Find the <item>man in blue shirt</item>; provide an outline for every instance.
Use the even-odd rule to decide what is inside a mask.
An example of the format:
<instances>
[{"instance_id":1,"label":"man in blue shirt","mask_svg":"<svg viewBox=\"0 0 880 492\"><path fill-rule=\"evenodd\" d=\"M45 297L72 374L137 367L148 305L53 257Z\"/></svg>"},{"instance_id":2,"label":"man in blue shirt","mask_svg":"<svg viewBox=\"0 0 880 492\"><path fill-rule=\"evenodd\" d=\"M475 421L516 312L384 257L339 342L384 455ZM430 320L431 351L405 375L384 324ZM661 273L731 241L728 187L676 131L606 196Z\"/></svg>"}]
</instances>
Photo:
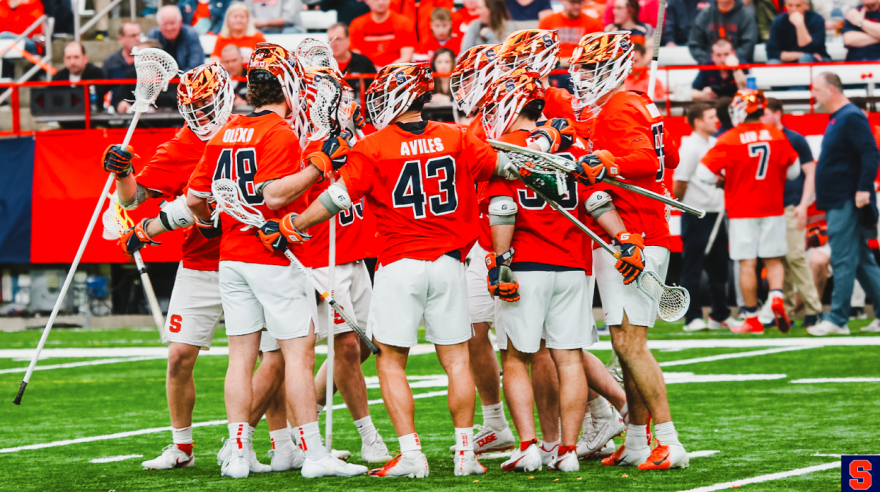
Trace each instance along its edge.
<instances>
[{"instance_id":1,"label":"man in blue shirt","mask_svg":"<svg viewBox=\"0 0 880 492\"><path fill-rule=\"evenodd\" d=\"M727 39L720 39L712 45L711 59L718 69L712 70L700 70L692 85L692 99L699 100L713 101L720 97L733 97L739 89L746 89L746 76L742 69L730 69L726 67L734 67L740 64L732 45Z\"/></svg>"},{"instance_id":2,"label":"man in blue shirt","mask_svg":"<svg viewBox=\"0 0 880 492\"><path fill-rule=\"evenodd\" d=\"M162 49L167 52L176 60L179 70L186 71L205 63L205 55L197 33L192 27L183 25L182 15L176 6L167 5L159 9L157 15L158 27L153 28L148 32L147 37L158 41Z\"/></svg>"},{"instance_id":3,"label":"man in blue shirt","mask_svg":"<svg viewBox=\"0 0 880 492\"><path fill-rule=\"evenodd\" d=\"M848 49L846 61L865 61L880 60L880 0L862 0L862 7L849 10L845 15L845 21L843 29L844 44Z\"/></svg>"},{"instance_id":4,"label":"man in blue shirt","mask_svg":"<svg viewBox=\"0 0 880 492\"><path fill-rule=\"evenodd\" d=\"M866 116L843 95L843 87L839 77L832 72L819 74L812 82L811 96L830 113L830 120L824 136L815 178L817 208L826 212L827 230L831 253L831 265L834 272L835 282L830 313L817 325L806 329L810 335L849 334L848 323L854 276L871 299L880 299L880 270L866 240L877 235L877 206L874 194L874 183L880 161L880 154Z\"/></svg>"},{"instance_id":5,"label":"man in blue shirt","mask_svg":"<svg viewBox=\"0 0 880 492\"><path fill-rule=\"evenodd\" d=\"M783 290L786 310L791 317L796 309L792 301L794 297L793 287L800 294L805 310L805 317L801 327L815 326L822 311L822 305L807 261L805 229L807 216L807 207L812 203L814 195L814 175L816 166L809 145L803 136L783 126L782 122L783 108L782 102L776 99L767 98L767 107L761 119L762 123L774 126L782 130L794 149L798 153L801 166L801 172L797 179L786 182L783 198L786 219L788 251L783 259L784 275ZM761 322L767 324L775 321L772 312L767 305L767 312L762 311L758 317Z\"/></svg>"},{"instance_id":6,"label":"man in blue shirt","mask_svg":"<svg viewBox=\"0 0 880 492\"><path fill-rule=\"evenodd\" d=\"M807 0L786 0L785 4L786 12L780 14L775 18L770 27L769 39L766 45L768 63L791 63L795 62L804 63L830 61L825 45L825 22L822 16L808 8Z\"/></svg>"}]
</instances>

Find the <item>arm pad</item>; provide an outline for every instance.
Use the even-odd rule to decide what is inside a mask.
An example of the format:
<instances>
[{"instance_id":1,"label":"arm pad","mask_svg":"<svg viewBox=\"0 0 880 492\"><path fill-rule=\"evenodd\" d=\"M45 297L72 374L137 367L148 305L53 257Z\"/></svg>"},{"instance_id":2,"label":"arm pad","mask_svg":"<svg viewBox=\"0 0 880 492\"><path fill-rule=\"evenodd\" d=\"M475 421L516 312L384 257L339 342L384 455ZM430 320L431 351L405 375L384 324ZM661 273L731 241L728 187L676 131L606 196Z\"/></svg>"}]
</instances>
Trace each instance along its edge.
<instances>
[{"instance_id":1,"label":"arm pad","mask_svg":"<svg viewBox=\"0 0 880 492\"><path fill-rule=\"evenodd\" d=\"M329 186L324 192L319 195L318 199L320 202L331 215L335 215L341 211L350 209L352 202L344 184L338 182Z\"/></svg>"},{"instance_id":2,"label":"arm pad","mask_svg":"<svg viewBox=\"0 0 880 492\"><path fill-rule=\"evenodd\" d=\"M590 196L585 206L587 211L590 213L593 218L597 220L604 214L616 209L613 204L611 196L607 192L601 191L597 191Z\"/></svg>"},{"instance_id":3,"label":"arm pad","mask_svg":"<svg viewBox=\"0 0 880 492\"><path fill-rule=\"evenodd\" d=\"M515 225L515 216L518 210L518 206L511 197L505 196L496 196L491 198L488 209L490 225Z\"/></svg>"},{"instance_id":4,"label":"arm pad","mask_svg":"<svg viewBox=\"0 0 880 492\"><path fill-rule=\"evenodd\" d=\"M186 203L186 197L182 194L172 201L166 203L161 209L159 216L160 222L167 232L182 227L191 227L194 223L194 218L192 213Z\"/></svg>"},{"instance_id":5,"label":"arm pad","mask_svg":"<svg viewBox=\"0 0 880 492\"><path fill-rule=\"evenodd\" d=\"M510 163L510 158L506 154L502 152L498 152L497 155L498 156L497 163L494 173L494 175L510 180L516 179L516 178L513 172L508 170L507 167L508 163Z\"/></svg>"},{"instance_id":6,"label":"arm pad","mask_svg":"<svg viewBox=\"0 0 880 492\"><path fill-rule=\"evenodd\" d=\"M126 210L135 210L139 205L143 203L148 199L147 192L146 188L139 184L137 184L136 192L134 197L128 201L123 200L117 193L117 197L120 207Z\"/></svg>"}]
</instances>

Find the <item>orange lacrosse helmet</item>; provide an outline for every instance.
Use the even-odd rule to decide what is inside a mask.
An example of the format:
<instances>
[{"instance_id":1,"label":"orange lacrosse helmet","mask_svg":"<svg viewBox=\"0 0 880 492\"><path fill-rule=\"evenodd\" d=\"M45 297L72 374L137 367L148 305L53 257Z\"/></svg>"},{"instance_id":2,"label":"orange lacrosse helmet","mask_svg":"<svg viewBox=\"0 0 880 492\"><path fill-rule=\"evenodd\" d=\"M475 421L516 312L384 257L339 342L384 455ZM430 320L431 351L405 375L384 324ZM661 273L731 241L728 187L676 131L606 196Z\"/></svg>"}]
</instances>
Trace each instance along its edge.
<instances>
[{"instance_id":1,"label":"orange lacrosse helmet","mask_svg":"<svg viewBox=\"0 0 880 492\"><path fill-rule=\"evenodd\" d=\"M527 29L514 32L507 37L502 46L499 55L499 72L506 73L521 68L526 68L531 71L537 73L542 77L548 76L557 63L560 46L558 33L554 30L532 29Z\"/></svg>"},{"instance_id":2,"label":"orange lacrosse helmet","mask_svg":"<svg viewBox=\"0 0 880 492\"><path fill-rule=\"evenodd\" d=\"M270 43L257 43L249 61L247 76L249 83L275 80L280 84L291 113L288 119L299 137L303 138L305 134L307 121L303 105L304 79L304 71L300 62L294 55L281 46Z\"/></svg>"},{"instance_id":3,"label":"orange lacrosse helmet","mask_svg":"<svg viewBox=\"0 0 880 492\"><path fill-rule=\"evenodd\" d=\"M482 108L482 124L487 137L494 139L501 137L521 112L525 105L535 100L544 100L544 91L540 74L525 68L521 68L507 74L503 75L488 88L485 102Z\"/></svg>"},{"instance_id":4,"label":"orange lacrosse helmet","mask_svg":"<svg viewBox=\"0 0 880 492\"><path fill-rule=\"evenodd\" d=\"M327 67L309 69L305 73L304 82L307 89L305 94L306 108L309 124L309 140L317 140L325 138L330 130L339 129L343 131L347 129L357 105L354 98L354 91L336 69Z\"/></svg>"},{"instance_id":5,"label":"orange lacrosse helmet","mask_svg":"<svg viewBox=\"0 0 880 492\"><path fill-rule=\"evenodd\" d=\"M191 69L182 75L177 90L177 99L179 111L184 118L189 128L203 141L210 139L221 127L225 125L232 111L234 103L234 93L228 73L220 66L219 62L215 61Z\"/></svg>"},{"instance_id":6,"label":"orange lacrosse helmet","mask_svg":"<svg viewBox=\"0 0 880 492\"><path fill-rule=\"evenodd\" d=\"M366 92L366 105L373 124L377 129L383 129L394 121L393 120L408 110L411 105L419 98L434 91L434 81L432 71L428 63L400 63L389 65L380 70L375 79Z\"/></svg>"},{"instance_id":7,"label":"orange lacrosse helmet","mask_svg":"<svg viewBox=\"0 0 880 492\"><path fill-rule=\"evenodd\" d=\"M632 51L633 47L628 30L587 34L581 39L569 60L569 70L574 91L573 105L579 120L584 113L591 113L595 116L601 108L600 99L607 94L621 85L632 70ZM587 108L591 108L590 112L583 112Z\"/></svg>"},{"instance_id":8,"label":"orange lacrosse helmet","mask_svg":"<svg viewBox=\"0 0 880 492\"><path fill-rule=\"evenodd\" d=\"M740 89L734 96L728 109L731 119L732 124L736 126L744 122L748 115L752 114L760 110L765 110L767 104L765 96L762 91L751 89Z\"/></svg>"},{"instance_id":9,"label":"orange lacrosse helmet","mask_svg":"<svg viewBox=\"0 0 880 492\"><path fill-rule=\"evenodd\" d=\"M459 61L452 73L450 79L450 88L460 110L470 116L480 109L487 85L494 81L497 75L497 56L501 45L481 45L469 49L460 56Z\"/></svg>"}]
</instances>

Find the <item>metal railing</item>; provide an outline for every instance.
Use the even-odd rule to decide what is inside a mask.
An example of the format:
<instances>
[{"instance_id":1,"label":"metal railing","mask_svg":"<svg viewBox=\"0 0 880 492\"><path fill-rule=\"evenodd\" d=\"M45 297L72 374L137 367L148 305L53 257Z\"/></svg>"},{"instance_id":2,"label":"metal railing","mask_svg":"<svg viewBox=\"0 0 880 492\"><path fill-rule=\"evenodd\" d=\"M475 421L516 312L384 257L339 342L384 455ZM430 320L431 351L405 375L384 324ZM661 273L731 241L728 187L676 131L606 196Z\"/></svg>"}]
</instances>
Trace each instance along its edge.
<instances>
[{"instance_id":1,"label":"metal railing","mask_svg":"<svg viewBox=\"0 0 880 492\"><path fill-rule=\"evenodd\" d=\"M0 50L0 60L12 47L17 47L17 43L28 38L29 35L38 27L42 25L46 39L45 50L45 55L39 59L40 63L36 63L17 80L16 84L24 83L45 66L51 64L52 54L52 43L51 41L54 28L54 18L42 15L20 34L8 45ZM8 85L4 85L11 88L4 91L0 96L0 105L12 96L13 88ZM29 57L27 61L32 61ZM15 98L17 101L17 93Z\"/></svg>"},{"instance_id":2,"label":"metal railing","mask_svg":"<svg viewBox=\"0 0 880 492\"><path fill-rule=\"evenodd\" d=\"M81 42L82 33L86 32L96 23L102 18L108 15L113 8L120 4L122 0L113 0L104 8L100 11L94 14L90 20L83 25L81 22L81 15L90 15L90 11L85 10L85 0L71 0L72 4L74 27L74 41ZM129 0L130 4L130 18L131 22L136 22L136 0Z\"/></svg>"}]
</instances>

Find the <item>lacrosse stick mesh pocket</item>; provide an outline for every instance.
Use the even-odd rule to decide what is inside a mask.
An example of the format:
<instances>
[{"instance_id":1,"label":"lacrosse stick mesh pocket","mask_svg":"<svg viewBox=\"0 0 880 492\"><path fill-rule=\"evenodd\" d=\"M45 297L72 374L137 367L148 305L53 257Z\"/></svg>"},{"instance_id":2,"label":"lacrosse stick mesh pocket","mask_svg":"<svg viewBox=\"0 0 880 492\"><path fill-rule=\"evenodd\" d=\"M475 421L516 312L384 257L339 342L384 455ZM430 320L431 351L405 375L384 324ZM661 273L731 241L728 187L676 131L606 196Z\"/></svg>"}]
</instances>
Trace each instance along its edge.
<instances>
[{"instance_id":1,"label":"lacrosse stick mesh pocket","mask_svg":"<svg viewBox=\"0 0 880 492\"><path fill-rule=\"evenodd\" d=\"M661 319L668 322L672 322L677 320L684 316L689 306L690 298L688 291L682 287L665 285L655 273L646 269L638 278L638 287L658 303L658 314Z\"/></svg>"}]
</instances>

